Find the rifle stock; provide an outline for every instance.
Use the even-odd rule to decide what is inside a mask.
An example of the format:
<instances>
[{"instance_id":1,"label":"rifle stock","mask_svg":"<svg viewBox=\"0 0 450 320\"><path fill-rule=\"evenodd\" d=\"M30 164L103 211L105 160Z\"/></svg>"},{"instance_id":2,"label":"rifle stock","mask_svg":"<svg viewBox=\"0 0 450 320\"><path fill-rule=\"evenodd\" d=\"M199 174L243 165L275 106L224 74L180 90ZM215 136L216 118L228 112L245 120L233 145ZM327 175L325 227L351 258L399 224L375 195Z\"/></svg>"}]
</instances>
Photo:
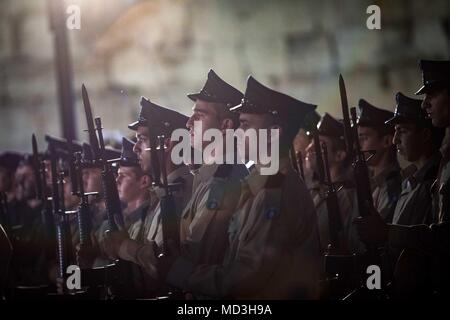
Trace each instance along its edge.
<instances>
[{"instance_id":1,"label":"rifle stock","mask_svg":"<svg viewBox=\"0 0 450 320\"><path fill-rule=\"evenodd\" d=\"M322 147L324 156L324 164L326 176L326 184L328 188L326 196L326 201L328 216L329 230L330 236L329 253L333 252L337 252L341 249L341 245L339 239L339 233L342 229L341 214L340 208L337 196L337 191L333 181L332 182L331 175L329 165L328 156L328 152L326 143L322 143Z\"/></svg>"},{"instance_id":2,"label":"rifle stock","mask_svg":"<svg viewBox=\"0 0 450 320\"><path fill-rule=\"evenodd\" d=\"M95 161L102 166L102 184L109 226L111 231L117 231L119 228L116 222L117 220L121 227L124 227L122 209L119 197L115 178L110 166L105 157L105 149L102 131L101 118L95 118L95 126L90 103L86 88L83 83L82 88L82 94L88 130L90 144L94 155Z\"/></svg>"},{"instance_id":3,"label":"rifle stock","mask_svg":"<svg viewBox=\"0 0 450 320\"><path fill-rule=\"evenodd\" d=\"M351 108L350 112L353 125L350 122L350 118L344 81L341 74L339 78L339 83L342 105L342 110L344 121L345 135L348 155L351 155L354 180L357 197L357 202L359 215L364 217L370 215L373 208L373 201L368 168L364 154L361 150L359 143L359 140L356 123L356 108ZM368 265L376 265L381 266L380 256L377 247L366 245L367 251L362 258L361 263L363 277L368 275L364 274ZM368 290L364 285L358 289L357 289L344 299L351 299ZM375 296L379 295L375 292Z\"/></svg>"},{"instance_id":4,"label":"rifle stock","mask_svg":"<svg viewBox=\"0 0 450 320\"><path fill-rule=\"evenodd\" d=\"M163 254L166 255L170 254L168 243L171 240L178 248L180 239L179 238L179 221L178 217L176 213L175 205L172 193L171 187L168 183L167 174L165 167L166 160L165 157L165 136L157 136L159 144L157 149L160 155L161 163L160 169L162 181L162 186L164 190L164 194L161 198L160 202L161 210L161 219L163 242Z\"/></svg>"},{"instance_id":5,"label":"rifle stock","mask_svg":"<svg viewBox=\"0 0 450 320\"><path fill-rule=\"evenodd\" d=\"M90 235L92 228L91 217L91 213L88 200L88 196L85 194L84 189L82 175L81 152L77 152L75 155L75 162L74 166L75 172L75 178L77 179L78 189L78 195L80 199L80 203L77 212L77 219L79 232L80 242L80 247L88 247L92 246L92 243Z\"/></svg>"}]
</instances>

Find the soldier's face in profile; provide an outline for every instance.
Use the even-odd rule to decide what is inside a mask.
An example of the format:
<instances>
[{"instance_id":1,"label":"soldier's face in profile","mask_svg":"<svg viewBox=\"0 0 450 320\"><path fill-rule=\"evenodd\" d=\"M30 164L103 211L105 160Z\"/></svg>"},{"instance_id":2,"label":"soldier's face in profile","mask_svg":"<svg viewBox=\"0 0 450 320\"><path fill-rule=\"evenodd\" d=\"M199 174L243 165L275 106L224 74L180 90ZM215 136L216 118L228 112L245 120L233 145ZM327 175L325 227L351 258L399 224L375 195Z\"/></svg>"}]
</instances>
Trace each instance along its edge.
<instances>
[{"instance_id":1,"label":"soldier's face in profile","mask_svg":"<svg viewBox=\"0 0 450 320\"><path fill-rule=\"evenodd\" d=\"M440 127L445 127L450 126L450 88L437 88L431 89L425 95L425 97L422 103L422 107L427 113L429 117L432 121L433 126Z\"/></svg>"},{"instance_id":2,"label":"soldier's face in profile","mask_svg":"<svg viewBox=\"0 0 450 320\"><path fill-rule=\"evenodd\" d=\"M423 149L424 139L424 130L420 130L414 123L408 122L396 124L395 127L395 134L393 140L394 144L396 145L397 151L406 160L410 162L417 161L420 157Z\"/></svg>"},{"instance_id":3,"label":"soldier's face in profile","mask_svg":"<svg viewBox=\"0 0 450 320\"><path fill-rule=\"evenodd\" d=\"M78 196L72 194L72 184L70 178L71 177L65 177L64 182L64 202L66 209L71 209L76 207L79 202L79 200Z\"/></svg>"},{"instance_id":4,"label":"soldier's face in profile","mask_svg":"<svg viewBox=\"0 0 450 320\"><path fill-rule=\"evenodd\" d=\"M36 195L36 188L35 177L34 172L32 167L28 165L22 165L17 168L15 176L16 190L16 196L18 200L28 200L34 198Z\"/></svg>"},{"instance_id":5,"label":"soldier's face in profile","mask_svg":"<svg viewBox=\"0 0 450 320\"><path fill-rule=\"evenodd\" d=\"M136 137L137 141L133 148L133 150L137 155L139 163L141 167L144 172L148 173L150 172L151 156L151 152L146 149L150 148L150 144L149 131L147 127L139 126L136 132Z\"/></svg>"},{"instance_id":6,"label":"soldier's face in profile","mask_svg":"<svg viewBox=\"0 0 450 320\"><path fill-rule=\"evenodd\" d=\"M335 147L333 144L333 140L327 136L321 135L320 134L319 139L321 146L325 143L327 150L327 154L329 166L331 168L335 166L339 166L342 162L345 157L345 151L334 151ZM317 166L316 148L313 140L309 145L306 150L306 155L305 160L307 169L311 170L317 174L318 167ZM322 160L325 161L322 146L320 149L322 153Z\"/></svg>"},{"instance_id":7,"label":"soldier's face in profile","mask_svg":"<svg viewBox=\"0 0 450 320\"><path fill-rule=\"evenodd\" d=\"M267 150L271 150L271 141L273 137L269 135L271 134L270 129L275 129L279 127L275 125L271 121L269 115L265 114L260 114L240 113L239 118L239 129L243 130L245 134L245 137L242 142L241 139L238 139L238 144L243 143L245 145L238 145L239 154L245 154L245 162L251 160L259 163L261 160L261 147L264 147L259 145L259 138L260 140L259 130L264 130L267 134ZM256 154L252 156L251 145L255 148L256 146ZM247 134L249 130L256 132L254 135L250 134Z\"/></svg>"},{"instance_id":8,"label":"soldier's face in profile","mask_svg":"<svg viewBox=\"0 0 450 320\"><path fill-rule=\"evenodd\" d=\"M85 192L101 192L101 169L99 168L85 168L82 170L82 174L84 189Z\"/></svg>"},{"instance_id":9,"label":"soldier's face in profile","mask_svg":"<svg viewBox=\"0 0 450 320\"><path fill-rule=\"evenodd\" d=\"M368 164L374 166L378 164L382 156L386 151L392 147L392 135L382 135L377 132L374 128L370 127L358 126L358 134L360 146L362 151L375 151L375 153L368 162Z\"/></svg>"},{"instance_id":10,"label":"soldier's face in profile","mask_svg":"<svg viewBox=\"0 0 450 320\"><path fill-rule=\"evenodd\" d=\"M45 176L47 186L51 186L52 182L51 168L51 164L50 160L44 160L44 164Z\"/></svg>"},{"instance_id":11,"label":"soldier's face in profile","mask_svg":"<svg viewBox=\"0 0 450 320\"><path fill-rule=\"evenodd\" d=\"M142 185L141 181L142 173L140 168L120 166L118 170L118 175L116 181L118 189L119 197L122 202L127 203L134 200L139 197L142 191L141 187Z\"/></svg>"},{"instance_id":12,"label":"soldier's face in profile","mask_svg":"<svg viewBox=\"0 0 450 320\"><path fill-rule=\"evenodd\" d=\"M221 129L221 122L219 118L218 112L213 103L197 99L193 108L193 113L189 119L186 126L189 130L190 134L190 143L193 148L197 150L203 150L211 141L203 141L203 135L206 130L213 128L217 129ZM201 128L197 126L194 126L194 122L201 122Z\"/></svg>"}]
</instances>

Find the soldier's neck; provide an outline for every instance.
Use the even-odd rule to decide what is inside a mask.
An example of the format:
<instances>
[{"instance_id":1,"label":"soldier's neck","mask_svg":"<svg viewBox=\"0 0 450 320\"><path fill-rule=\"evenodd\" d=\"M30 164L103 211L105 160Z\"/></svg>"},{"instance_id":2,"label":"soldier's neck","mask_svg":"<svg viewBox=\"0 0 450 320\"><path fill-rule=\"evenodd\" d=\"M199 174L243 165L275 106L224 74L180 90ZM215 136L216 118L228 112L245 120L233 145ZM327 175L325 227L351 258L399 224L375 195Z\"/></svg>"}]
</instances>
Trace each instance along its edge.
<instances>
[{"instance_id":1,"label":"soldier's neck","mask_svg":"<svg viewBox=\"0 0 450 320\"><path fill-rule=\"evenodd\" d=\"M423 153L421 157L415 161L411 162L416 166L417 170L420 170L430 159L433 155L433 152L430 147L430 149Z\"/></svg>"},{"instance_id":2,"label":"soldier's neck","mask_svg":"<svg viewBox=\"0 0 450 320\"><path fill-rule=\"evenodd\" d=\"M379 160L378 164L374 166L371 166L374 176L377 176L382 173L387 169L393 165L396 160L395 158L394 160L389 151L385 151L384 153Z\"/></svg>"},{"instance_id":3,"label":"soldier's neck","mask_svg":"<svg viewBox=\"0 0 450 320\"><path fill-rule=\"evenodd\" d=\"M332 182L337 182L337 181L342 179L346 172L346 170L343 165L338 164L330 166L330 174Z\"/></svg>"},{"instance_id":4,"label":"soldier's neck","mask_svg":"<svg viewBox=\"0 0 450 320\"><path fill-rule=\"evenodd\" d=\"M182 166L183 165L174 165L170 160L166 162L166 170L167 176L169 175L176 170Z\"/></svg>"},{"instance_id":5,"label":"soldier's neck","mask_svg":"<svg viewBox=\"0 0 450 320\"><path fill-rule=\"evenodd\" d=\"M130 214L136 210L146 202L144 201L147 201L146 197L143 195L129 202L127 202L127 206L123 212L126 215Z\"/></svg>"}]
</instances>

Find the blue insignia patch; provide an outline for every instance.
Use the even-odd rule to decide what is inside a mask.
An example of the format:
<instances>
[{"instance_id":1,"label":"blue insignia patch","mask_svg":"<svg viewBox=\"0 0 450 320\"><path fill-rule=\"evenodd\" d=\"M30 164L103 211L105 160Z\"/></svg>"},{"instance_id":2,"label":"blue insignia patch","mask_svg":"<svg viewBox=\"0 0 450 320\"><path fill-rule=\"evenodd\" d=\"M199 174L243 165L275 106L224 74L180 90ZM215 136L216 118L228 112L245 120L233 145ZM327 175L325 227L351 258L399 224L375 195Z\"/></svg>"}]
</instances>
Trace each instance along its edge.
<instances>
[{"instance_id":1,"label":"blue insignia patch","mask_svg":"<svg viewBox=\"0 0 450 320\"><path fill-rule=\"evenodd\" d=\"M214 199L210 199L210 201L209 199L206 206L209 210L213 210L217 208L218 206L218 201Z\"/></svg>"},{"instance_id":2,"label":"blue insignia patch","mask_svg":"<svg viewBox=\"0 0 450 320\"><path fill-rule=\"evenodd\" d=\"M271 219L273 218L278 214L279 210L277 207L271 207L266 210L265 215L266 219Z\"/></svg>"}]
</instances>

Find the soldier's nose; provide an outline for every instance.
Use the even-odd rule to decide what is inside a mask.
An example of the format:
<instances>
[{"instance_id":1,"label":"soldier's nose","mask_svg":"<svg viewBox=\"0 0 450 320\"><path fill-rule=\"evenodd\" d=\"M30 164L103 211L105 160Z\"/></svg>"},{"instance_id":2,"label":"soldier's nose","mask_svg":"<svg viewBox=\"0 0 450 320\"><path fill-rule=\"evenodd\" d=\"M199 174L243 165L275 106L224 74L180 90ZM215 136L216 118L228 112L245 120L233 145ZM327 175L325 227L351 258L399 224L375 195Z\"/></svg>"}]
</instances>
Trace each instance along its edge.
<instances>
[{"instance_id":1,"label":"soldier's nose","mask_svg":"<svg viewBox=\"0 0 450 320\"><path fill-rule=\"evenodd\" d=\"M186 127L190 130L191 129L193 125L192 126L193 120L193 116L191 116L186 123Z\"/></svg>"}]
</instances>

